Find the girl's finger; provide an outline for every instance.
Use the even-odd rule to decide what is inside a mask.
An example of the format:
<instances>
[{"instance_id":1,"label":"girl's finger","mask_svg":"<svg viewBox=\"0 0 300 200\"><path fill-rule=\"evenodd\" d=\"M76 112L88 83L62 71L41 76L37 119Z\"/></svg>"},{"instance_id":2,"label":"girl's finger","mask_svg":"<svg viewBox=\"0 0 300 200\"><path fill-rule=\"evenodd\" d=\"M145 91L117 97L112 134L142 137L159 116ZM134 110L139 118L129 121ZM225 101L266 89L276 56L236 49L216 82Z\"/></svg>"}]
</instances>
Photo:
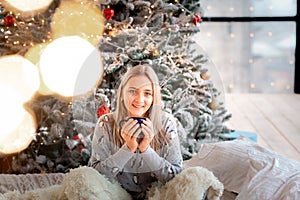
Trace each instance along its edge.
<instances>
[{"instance_id":1,"label":"girl's finger","mask_svg":"<svg viewBox=\"0 0 300 200\"><path fill-rule=\"evenodd\" d=\"M146 135L151 135L152 134L152 130L147 126L144 124L141 125L142 129L142 132Z\"/></svg>"},{"instance_id":2,"label":"girl's finger","mask_svg":"<svg viewBox=\"0 0 300 200\"><path fill-rule=\"evenodd\" d=\"M124 124L122 128L122 131L131 136L132 136L134 132L139 126L136 121L137 120L130 119L125 123Z\"/></svg>"}]
</instances>

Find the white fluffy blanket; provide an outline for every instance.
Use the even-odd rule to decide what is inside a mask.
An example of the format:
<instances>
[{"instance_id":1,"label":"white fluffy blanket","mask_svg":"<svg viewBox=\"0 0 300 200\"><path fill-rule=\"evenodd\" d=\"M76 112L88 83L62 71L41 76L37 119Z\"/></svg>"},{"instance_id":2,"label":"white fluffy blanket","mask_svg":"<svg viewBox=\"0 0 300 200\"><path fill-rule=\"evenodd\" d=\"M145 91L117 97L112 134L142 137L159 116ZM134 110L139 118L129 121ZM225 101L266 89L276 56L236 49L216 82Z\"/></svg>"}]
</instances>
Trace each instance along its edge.
<instances>
[{"instance_id":1,"label":"white fluffy blanket","mask_svg":"<svg viewBox=\"0 0 300 200\"><path fill-rule=\"evenodd\" d=\"M151 200L181 200L185 199L192 200L202 200L206 195L205 199L212 200L219 200L223 193L223 185L213 174L213 173L206 169L201 167L192 167L185 170L163 186L153 188L154 191L150 191L151 195L148 199Z\"/></svg>"},{"instance_id":2,"label":"white fluffy blanket","mask_svg":"<svg viewBox=\"0 0 300 200\"><path fill-rule=\"evenodd\" d=\"M73 170L66 174L62 184L58 185L55 185L41 189L37 189L21 193L18 191L8 192L4 194L0 194L0 200L77 200L130 200L131 196L117 183L111 183L102 175L93 168L87 167L81 167ZM192 167L185 170L163 186L154 188L148 192L148 200L180 200L184 199L197 200L201 200L205 194L208 200L218 200L222 196L223 190L223 185L213 174L213 173L206 169L201 167Z\"/></svg>"}]
</instances>

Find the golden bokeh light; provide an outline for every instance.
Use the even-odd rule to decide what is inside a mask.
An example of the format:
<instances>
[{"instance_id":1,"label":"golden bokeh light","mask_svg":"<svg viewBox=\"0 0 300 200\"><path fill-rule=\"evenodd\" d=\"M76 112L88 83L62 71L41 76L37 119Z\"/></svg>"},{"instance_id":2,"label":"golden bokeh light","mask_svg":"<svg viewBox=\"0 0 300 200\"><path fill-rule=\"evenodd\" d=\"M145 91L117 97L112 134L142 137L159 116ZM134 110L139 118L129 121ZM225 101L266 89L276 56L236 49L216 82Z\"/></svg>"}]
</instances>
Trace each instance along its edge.
<instances>
[{"instance_id":1,"label":"golden bokeh light","mask_svg":"<svg viewBox=\"0 0 300 200\"><path fill-rule=\"evenodd\" d=\"M7 10L11 11L16 14L21 14L19 15L25 18L31 17L40 13L44 12L50 6L53 1L54 0L3 0L1 1L3 5Z\"/></svg>"},{"instance_id":2,"label":"golden bokeh light","mask_svg":"<svg viewBox=\"0 0 300 200\"><path fill-rule=\"evenodd\" d=\"M40 60L40 72L46 86L55 93L64 97L72 97L80 95L84 95L92 90L95 86L99 84L102 79L103 71L103 65L100 53L94 46L84 39L78 36L65 36L52 41L42 52Z\"/></svg>"},{"instance_id":3,"label":"golden bokeh light","mask_svg":"<svg viewBox=\"0 0 300 200\"><path fill-rule=\"evenodd\" d=\"M0 130L1 138L4 137L17 127L21 123L23 116L21 111L23 110L23 105L24 103L19 97L18 91L14 90L13 88L6 85L0 85L0 91L2 95L2 97L0 101L0 111L1 109L0 118L1 123Z\"/></svg>"},{"instance_id":4,"label":"golden bokeh light","mask_svg":"<svg viewBox=\"0 0 300 200\"><path fill-rule=\"evenodd\" d=\"M87 40L95 46L98 44L99 38L103 33L104 29L104 19L102 15L101 10L93 4L89 2L85 1L80 2L72 1L63 1L57 9L56 9L52 19L51 27L52 31L52 38L57 39L63 36L69 36L76 35L81 37Z\"/></svg>"},{"instance_id":5,"label":"golden bokeh light","mask_svg":"<svg viewBox=\"0 0 300 200\"><path fill-rule=\"evenodd\" d=\"M31 99L31 98L35 93L38 89L40 85L40 81L37 67L32 63L28 60L21 56L17 55L6 56L0 57L0 85L5 86L10 89L14 91L18 91L18 98L21 102L25 102ZM6 96L5 94L0 91L2 95Z\"/></svg>"},{"instance_id":6,"label":"golden bokeh light","mask_svg":"<svg viewBox=\"0 0 300 200\"><path fill-rule=\"evenodd\" d=\"M1 95L0 102L0 119L1 123L0 130L0 154L8 154L18 152L26 148L32 140L36 127L36 123L34 117L24 109L23 105L33 97L39 87L39 78L38 71L35 65L21 56L17 55L13 55L9 56L4 56L0 58L0 91Z\"/></svg>"},{"instance_id":7,"label":"golden bokeh light","mask_svg":"<svg viewBox=\"0 0 300 200\"><path fill-rule=\"evenodd\" d=\"M47 43L43 43L33 46L28 50L24 56L24 57L30 61L38 67L38 69L40 76L40 86L38 90L39 93L43 95L50 95L54 93L45 85L45 84L42 78L39 68L40 56L43 50L49 43L48 41Z\"/></svg>"},{"instance_id":8,"label":"golden bokeh light","mask_svg":"<svg viewBox=\"0 0 300 200\"><path fill-rule=\"evenodd\" d=\"M18 109L18 113L13 113L15 109L11 109L13 110L10 110L10 114L15 116L14 118L10 118L5 120L5 122L9 122L6 124L2 124L0 128L0 133L1 137L0 144L0 156L3 154L10 154L19 152L27 148L31 142L34 136L35 131L37 127L37 125L33 116L24 109ZM17 124L16 121L16 117L20 118L19 122ZM0 117L1 118L5 117L3 113L2 114L1 112ZM7 128L8 126L10 130L1 130ZM12 105L15 106L17 105Z\"/></svg>"}]
</instances>

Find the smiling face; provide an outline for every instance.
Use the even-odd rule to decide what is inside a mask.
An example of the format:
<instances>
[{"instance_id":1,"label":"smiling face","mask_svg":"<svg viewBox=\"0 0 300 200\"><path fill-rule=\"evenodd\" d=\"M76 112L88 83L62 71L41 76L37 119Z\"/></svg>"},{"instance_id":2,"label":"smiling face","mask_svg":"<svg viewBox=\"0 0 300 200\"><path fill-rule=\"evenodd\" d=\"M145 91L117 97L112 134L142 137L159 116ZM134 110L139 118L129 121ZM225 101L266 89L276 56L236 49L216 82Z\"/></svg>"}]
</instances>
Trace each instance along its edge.
<instances>
[{"instance_id":1,"label":"smiling face","mask_svg":"<svg viewBox=\"0 0 300 200\"><path fill-rule=\"evenodd\" d=\"M129 113L130 116L139 117L145 117L146 113L151 106L153 102L153 89L151 81L145 76L143 75L142 75L130 78L124 88L123 92L124 104Z\"/></svg>"}]
</instances>

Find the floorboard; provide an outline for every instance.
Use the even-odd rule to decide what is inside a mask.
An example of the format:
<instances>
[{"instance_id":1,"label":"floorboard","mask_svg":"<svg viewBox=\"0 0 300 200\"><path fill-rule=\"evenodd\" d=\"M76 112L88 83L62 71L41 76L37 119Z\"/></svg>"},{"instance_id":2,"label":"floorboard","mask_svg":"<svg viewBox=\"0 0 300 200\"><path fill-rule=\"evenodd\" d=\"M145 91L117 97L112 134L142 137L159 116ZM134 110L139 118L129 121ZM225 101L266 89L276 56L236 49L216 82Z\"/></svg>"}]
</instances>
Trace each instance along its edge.
<instances>
[{"instance_id":1,"label":"floorboard","mask_svg":"<svg viewBox=\"0 0 300 200\"><path fill-rule=\"evenodd\" d=\"M258 143L263 146L275 151L280 154L296 160L300 161L300 95L292 94L236 94L225 94L225 104L228 111L232 113L232 118L227 123L228 127L237 130L253 132L257 133L258 137Z\"/></svg>"},{"instance_id":2,"label":"floorboard","mask_svg":"<svg viewBox=\"0 0 300 200\"><path fill-rule=\"evenodd\" d=\"M236 96L231 95L227 95L226 100L226 107L228 110L228 111L232 113L232 118L227 122L227 126L232 129L242 131L254 132L257 133L257 129L253 125L247 116L246 113L240 111L242 110L238 107L238 106L235 101ZM266 147L270 148L270 147L264 140L264 139L260 137L258 140L258 143Z\"/></svg>"}]
</instances>

